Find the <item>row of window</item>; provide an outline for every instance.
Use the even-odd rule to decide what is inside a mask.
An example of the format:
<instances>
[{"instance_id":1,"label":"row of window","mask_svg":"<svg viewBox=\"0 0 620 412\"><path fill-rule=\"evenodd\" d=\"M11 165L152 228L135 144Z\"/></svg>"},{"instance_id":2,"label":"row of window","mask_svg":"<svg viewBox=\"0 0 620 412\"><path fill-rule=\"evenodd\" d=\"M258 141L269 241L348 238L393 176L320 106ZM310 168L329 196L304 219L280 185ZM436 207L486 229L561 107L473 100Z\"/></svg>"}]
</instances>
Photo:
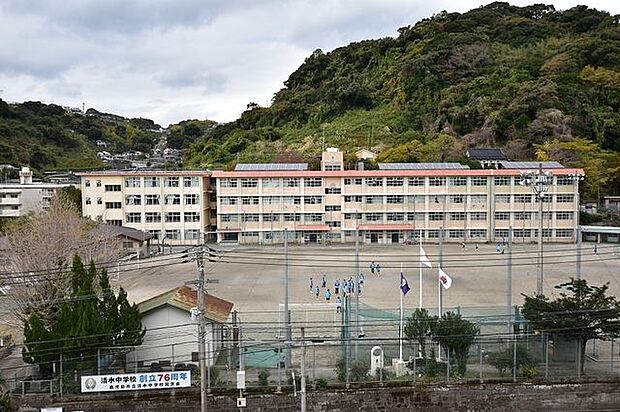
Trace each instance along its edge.
<instances>
[{"instance_id":1,"label":"row of window","mask_svg":"<svg viewBox=\"0 0 620 412\"><path fill-rule=\"evenodd\" d=\"M147 177L124 177L124 184L126 188L140 188L144 183L144 187L148 188L161 187L162 184L162 177L149 176ZM163 178L163 183L164 187L180 187L182 181L183 187L187 188L194 187L199 187L200 183L200 177L193 176L187 177L169 176ZM105 191L121 191L121 185L105 185ZM91 181L85 178L84 183L85 187L91 187ZM97 179L95 183L97 187L101 187L101 180Z\"/></svg>"},{"instance_id":2,"label":"row of window","mask_svg":"<svg viewBox=\"0 0 620 412\"><path fill-rule=\"evenodd\" d=\"M142 223L143 219L145 223L158 223L162 222L162 214L159 212L130 212L125 214L125 219L127 223ZM200 212L167 212L163 214L164 220L166 223L181 222L182 217L184 222L200 222Z\"/></svg>"},{"instance_id":3,"label":"row of window","mask_svg":"<svg viewBox=\"0 0 620 412\"><path fill-rule=\"evenodd\" d=\"M515 220L529 220L533 218L531 217L536 217L536 213L528 212L514 212L512 214ZM560 211L555 213L556 220L574 220L574 212L570 211ZM511 212L495 212L495 220L510 220L511 216ZM552 218L554 212L543 212L543 220L548 220Z\"/></svg>"},{"instance_id":4,"label":"row of window","mask_svg":"<svg viewBox=\"0 0 620 412\"><path fill-rule=\"evenodd\" d=\"M138 206L143 204L143 199L145 205L161 205L161 195L136 195L127 195L125 198L125 205ZM165 205L181 205L181 194L169 194L162 197ZM200 204L200 196L197 194L186 194L182 196L185 205L196 205ZM122 209L122 202L105 202L105 209ZM85 204L89 205L93 203L90 197L85 197ZM96 198L97 204L102 204L101 197Z\"/></svg>"},{"instance_id":5,"label":"row of window","mask_svg":"<svg viewBox=\"0 0 620 412\"><path fill-rule=\"evenodd\" d=\"M517 194L513 195L507 194L496 194L495 197L495 203L511 203L511 199L515 203L532 203L533 200L537 204L540 198L536 196L529 194ZM556 194L558 195L547 194L542 198L543 203L552 203L554 196L557 203L573 203L575 199L574 194Z\"/></svg>"},{"instance_id":6,"label":"row of window","mask_svg":"<svg viewBox=\"0 0 620 412\"><path fill-rule=\"evenodd\" d=\"M344 185L364 185L372 187L386 186L389 187L416 186L447 186L467 186L468 182L473 186L486 186L491 178L486 176L454 176L450 177L440 176L435 176L425 177L421 176L419 177L370 177L344 178ZM255 188L259 186L259 180L262 187L270 187L274 188L285 187L308 187L320 187L324 184L322 178L317 177L307 178L301 178L292 177L288 178L243 178L239 179L235 178L225 178L220 180L220 186L223 188ZM509 186L513 184L520 184L522 178L509 176L495 176L491 179L495 186ZM574 179L569 176L556 176L555 183L562 186L573 185Z\"/></svg>"},{"instance_id":7,"label":"row of window","mask_svg":"<svg viewBox=\"0 0 620 412\"><path fill-rule=\"evenodd\" d=\"M162 240L197 240L201 239L201 233L200 229L187 229L182 232L178 229L166 229L163 234L163 239L161 230L147 230L152 235L153 239ZM184 234L182 239L181 234Z\"/></svg>"}]
</instances>

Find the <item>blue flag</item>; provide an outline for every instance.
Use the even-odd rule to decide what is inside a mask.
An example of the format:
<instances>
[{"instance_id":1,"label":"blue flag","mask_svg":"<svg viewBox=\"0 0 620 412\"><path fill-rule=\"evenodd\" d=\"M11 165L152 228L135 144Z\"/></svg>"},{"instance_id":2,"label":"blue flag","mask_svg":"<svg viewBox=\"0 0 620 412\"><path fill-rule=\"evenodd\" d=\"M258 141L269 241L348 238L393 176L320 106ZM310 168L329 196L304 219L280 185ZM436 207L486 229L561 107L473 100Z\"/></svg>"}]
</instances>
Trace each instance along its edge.
<instances>
[{"instance_id":1,"label":"blue flag","mask_svg":"<svg viewBox=\"0 0 620 412\"><path fill-rule=\"evenodd\" d=\"M401 270L400 277L400 288L404 296L405 295L410 291L410 288L406 279L404 275Z\"/></svg>"}]
</instances>

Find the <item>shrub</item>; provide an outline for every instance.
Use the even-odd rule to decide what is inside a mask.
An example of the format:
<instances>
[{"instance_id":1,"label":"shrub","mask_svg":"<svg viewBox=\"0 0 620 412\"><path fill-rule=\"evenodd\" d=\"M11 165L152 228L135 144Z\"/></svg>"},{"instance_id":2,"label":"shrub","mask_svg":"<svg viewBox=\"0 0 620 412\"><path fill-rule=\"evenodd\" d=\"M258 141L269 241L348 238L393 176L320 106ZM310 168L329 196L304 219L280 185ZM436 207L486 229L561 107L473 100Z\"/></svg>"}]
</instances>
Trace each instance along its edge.
<instances>
[{"instance_id":1,"label":"shrub","mask_svg":"<svg viewBox=\"0 0 620 412\"><path fill-rule=\"evenodd\" d=\"M265 370L261 370L258 375L258 381L260 386L268 386L268 379L270 375L269 371Z\"/></svg>"}]
</instances>

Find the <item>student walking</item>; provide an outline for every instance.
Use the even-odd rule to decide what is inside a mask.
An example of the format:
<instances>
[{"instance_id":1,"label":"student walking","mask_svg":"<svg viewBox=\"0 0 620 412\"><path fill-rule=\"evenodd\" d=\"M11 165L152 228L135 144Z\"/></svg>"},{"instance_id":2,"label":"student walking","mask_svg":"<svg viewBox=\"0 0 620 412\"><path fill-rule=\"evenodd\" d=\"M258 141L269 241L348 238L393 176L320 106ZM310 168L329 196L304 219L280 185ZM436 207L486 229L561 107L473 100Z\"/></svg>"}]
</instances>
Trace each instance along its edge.
<instances>
[{"instance_id":1,"label":"student walking","mask_svg":"<svg viewBox=\"0 0 620 412\"><path fill-rule=\"evenodd\" d=\"M378 275L380 274L381 268L380 264L378 262L375 267Z\"/></svg>"},{"instance_id":2,"label":"student walking","mask_svg":"<svg viewBox=\"0 0 620 412\"><path fill-rule=\"evenodd\" d=\"M479 249L479 245L476 241L475 245L475 249L478 250Z\"/></svg>"},{"instance_id":3,"label":"student walking","mask_svg":"<svg viewBox=\"0 0 620 412\"><path fill-rule=\"evenodd\" d=\"M342 301L340 296L337 296L336 301L336 311L337 313L341 313L342 305Z\"/></svg>"},{"instance_id":4,"label":"student walking","mask_svg":"<svg viewBox=\"0 0 620 412\"><path fill-rule=\"evenodd\" d=\"M322 277L322 288L326 288L326 284L327 282L326 277L324 274Z\"/></svg>"},{"instance_id":5,"label":"student walking","mask_svg":"<svg viewBox=\"0 0 620 412\"><path fill-rule=\"evenodd\" d=\"M369 268L371 272L371 274L374 274L375 272L376 265L374 261L372 261L369 266Z\"/></svg>"},{"instance_id":6,"label":"student walking","mask_svg":"<svg viewBox=\"0 0 620 412\"><path fill-rule=\"evenodd\" d=\"M339 295L339 291L340 283L338 279L337 279L334 284L334 293L337 295Z\"/></svg>"},{"instance_id":7,"label":"student walking","mask_svg":"<svg viewBox=\"0 0 620 412\"><path fill-rule=\"evenodd\" d=\"M326 302L330 303L329 302L331 297L331 293L329 289L327 289L325 293L325 298Z\"/></svg>"},{"instance_id":8,"label":"student walking","mask_svg":"<svg viewBox=\"0 0 620 412\"><path fill-rule=\"evenodd\" d=\"M309 284L310 292L312 293L314 288L313 285L313 279L311 276L309 279Z\"/></svg>"},{"instance_id":9,"label":"student walking","mask_svg":"<svg viewBox=\"0 0 620 412\"><path fill-rule=\"evenodd\" d=\"M316 299L318 299L320 294L320 289L318 285L316 285L315 290Z\"/></svg>"},{"instance_id":10,"label":"student walking","mask_svg":"<svg viewBox=\"0 0 620 412\"><path fill-rule=\"evenodd\" d=\"M461 242L462 249L465 249L466 245L465 242Z\"/></svg>"},{"instance_id":11,"label":"student walking","mask_svg":"<svg viewBox=\"0 0 620 412\"><path fill-rule=\"evenodd\" d=\"M359 278L359 282L362 286L364 283L364 274L362 273L360 273Z\"/></svg>"},{"instance_id":12,"label":"student walking","mask_svg":"<svg viewBox=\"0 0 620 412\"><path fill-rule=\"evenodd\" d=\"M596 256L598 252L598 248L597 244L595 244L593 250L593 252Z\"/></svg>"},{"instance_id":13,"label":"student walking","mask_svg":"<svg viewBox=\"0 0 620 412\"><path fill-rule=\"evenodd\" d=\"M501 252L501 245L498 243L497 242L496 248L496 252L499 253Z\"/></svg>"}]
</instances>

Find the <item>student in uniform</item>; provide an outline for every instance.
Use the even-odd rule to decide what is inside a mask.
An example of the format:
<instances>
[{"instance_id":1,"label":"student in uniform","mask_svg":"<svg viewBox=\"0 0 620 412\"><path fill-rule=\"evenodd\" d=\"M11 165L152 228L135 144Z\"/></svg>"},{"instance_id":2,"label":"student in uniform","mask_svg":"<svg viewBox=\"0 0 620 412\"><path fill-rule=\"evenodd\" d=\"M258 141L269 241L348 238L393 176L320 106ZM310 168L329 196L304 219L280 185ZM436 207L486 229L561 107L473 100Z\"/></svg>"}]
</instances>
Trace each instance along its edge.
<instances>
[{"instance_id":1,"label":"student in uniform","mask_svg":"<svg viewBox=\"0 0 620 412\"><path fill-rule=\"evenodd\" d=\"M326 277L324 274L322 277L322 288L326 288L326 284L327 282Z\"/></svg>"},{"instance_id":2,"label":"student in uniform","mask_svg":"<svg viewBox=\"0 0 620 412\"><path fill-rule=\"evenodd\" d=\"M369 266L369 268L371 272L371 274L374 274L375 273L375 269L376 265L374 261L372 261Z\"/></svg>"},{"instance_id":3,"label":"student in uniform","mask_svg":"<svg viewBox=\"0 0 620 412\"><path fill-rule=\"evenodd\" d=\"M328 288L325 293L325 298L326 302L330 303L331 293L329 289Z\"/></svg>"},{"instance_id":4,"label":"student in uniform","mask_svg":"<svg viewBox=\"0 0 620 412\"><path fill-rule=\"evenodd\" d=\"M337 296L336 301L336 312L339 313L341 312L342 305L342 301L340 296Z\"/></svg>"},{"instance_id":5,"label":"student in uniform","mask_svg":"<svg viewBox=\"0 0 620 412\"><path fill-rule=\"evenodd\" d=\"M316 299L318 299L320 294L320 289L318 285L316 285L315 290Z\"/></svg>"},{"instance_id":6,"label":"student in uniform","mask_svg":"<svg viewBox=\"0 0 620 412\"><path fill-rule=\"evenodd\" d=\"M379 263L377 263L375 267L376 267L377 274L379 275L381 270L381 267Z\"/></svg>"},{"instance_id":7,"label":"student in uniform","mask_svg":"<svg viewBox=\"0 0 620 412\"><path fill-rule=\"evenodd\" d=\"M312 293L314 288L313 285L313 279L311 276L309 279L309 284L310 292Z\"/></svg>"},{"instance_id":8,"label":"student in uniform","mask_svg":"<svg viewBox=\"0 0 620 412\"><path fill-rule=\"evenodd\" d=\"M334 284L334 293L337 295L339 295L339 291L340 283L338 279L337 279Z\"/></svg>"}]
</instances>

